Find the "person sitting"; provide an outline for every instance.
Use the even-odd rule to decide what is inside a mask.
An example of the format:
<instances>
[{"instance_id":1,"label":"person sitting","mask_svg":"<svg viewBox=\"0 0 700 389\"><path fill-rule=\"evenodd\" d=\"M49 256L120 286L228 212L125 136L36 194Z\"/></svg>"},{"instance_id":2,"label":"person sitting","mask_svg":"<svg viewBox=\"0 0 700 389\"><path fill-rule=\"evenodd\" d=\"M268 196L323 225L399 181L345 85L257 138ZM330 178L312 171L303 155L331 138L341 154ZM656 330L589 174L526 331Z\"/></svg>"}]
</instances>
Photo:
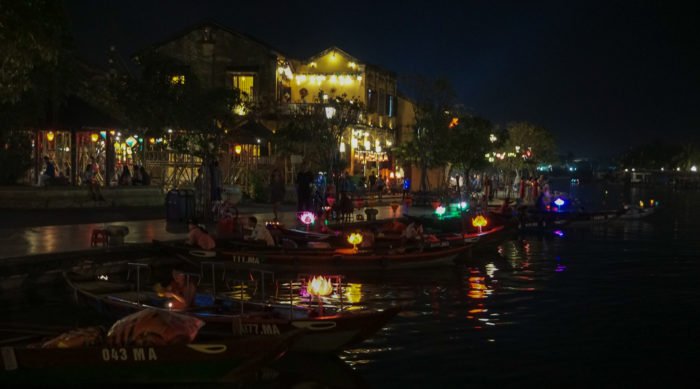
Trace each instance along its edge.
<instances>
[{"instance_id":1,"label":"person sitting","mask_svg":"<svg viewBox=\"0 0 700 389\"><path fill-rule=\"evenodd\" d=\"M424 236L424 232L422 224L420 222L414 221L408 225L402 233L401 237L407 240L422 240Z\"/></svg>"},{"instance_id":2,"label":"person sitting","mask_svg":"<svg viewBox=\"0 0 700 389\"><path fill-rule=\"evenodd\" d=\"M54 162L50 160L49 156L44 156L43 158L46 166L45 170L39 177L39 186L46 186L50 182L56 177L56 168Z\"/></svg>"},{"instance_id":3,"label":"person sitting","mask_svg":"<svg viewBox=\"0 0 700 389\"><path fill-rule=\"evenodd\" d=\"M214 239L205 231L200 227L195 219L189 219L188 224L189 234L185 244L194 245L204 250L213 250L216 245Z\"/></svg>"},{"instance_id":4,"label":"person sitting","mask_svg":"<svg viewBox=\"0 0 700 389\"><path fill-rule=\"evenodd\" d=\"M119 184L122 185L131 185L131 179L132 181L131 173L128 167L128 165L124 164L122 172L119 178Z\"/></svg>"},{"instance_id":5,"label":"person sitting","mask_svg":"<svg viewBox=\"0 0 700 389\"><path fill-rule=\"evenodd\" d=\"M176 309L184 309L192 306L196 295L196 288L195 284L189 281L184 273L173 269L172 274L173 279L169 285L165 288L159 283L155 285L154 289L158 294L158 295L169 299L167 308Z\"/></svg>"},{"instance_id":6,"label":"person sitting","mask_svg":"<svg viewBox=\"0 0 700 389\"><path fill-rule=\"evenodd\" d=\"M251 234L245 237L245 240L255 241L260 242L264 242L268 246L275 246L275 241L267 227L261 224L258 224L257 218L251 215L248 220L249 225L252 229Z\"/></svg>"}]
</instances>

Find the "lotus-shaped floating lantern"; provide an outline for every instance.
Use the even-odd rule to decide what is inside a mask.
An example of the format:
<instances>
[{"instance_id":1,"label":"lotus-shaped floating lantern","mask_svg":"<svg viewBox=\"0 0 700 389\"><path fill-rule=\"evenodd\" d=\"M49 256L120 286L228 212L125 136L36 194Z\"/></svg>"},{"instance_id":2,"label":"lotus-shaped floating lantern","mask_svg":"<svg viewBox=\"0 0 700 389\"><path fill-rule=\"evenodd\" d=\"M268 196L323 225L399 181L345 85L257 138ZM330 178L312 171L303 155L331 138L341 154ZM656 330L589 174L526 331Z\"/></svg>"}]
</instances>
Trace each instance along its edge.
<instances>
[{"instance_id":1,"label":"lotus-shaped floating lantern","mask_svg":"<svg viewBox=\"0 0 700 389\"><path fill-rule=\"evenodd\" d=\"M353 244L353 248L356 252L357 250L357 244L361 244L363 240L363 238L362 234L358 233L352 233L348 236L347 241L352 244Z\"/></svg>"},{"instance_id":2,"label":"lotus-shaped floating lantern","mask_svg":"<svg viewBox=\"0 0 700 389\"><path fill-rule=\"evenodd\" d=\"M314 213L309 211L305 211L300 213L299 213L298 217L301 222L307 226L307 230L309 227L309 225L314 223L316 219L316 217Z\"/></svg>"},{"instance_id":3,"label":"lotus-shaped floating lantern","mask_svg":"<svg viewBox=\"0 0 700 389\"><path fill-rule=\"evenodd\" d=\"M472 219L472 224L473 226L478 228L480 234L482 231L482 227L486 226L488 225L488 221L483 215L479 215Z\"/></svg>"},{"instance_id":4,"label":"lotus-shaped floating lantern","mask_svg":"<svg viewBox=\"0 0 700 389\"><path fill-rule=\"evenodd\" d=\"M444 206L440 205L435 210L435 212L438 217L442 217L445 213L446 212L446 208Z\"/></svg>"},{"instance_id":5,"label":"lotus-shaped floating lantern","mask_svg":"<svg viewBox=\"0 0 700 389\"><path fill-rule=\"evenodd\" d=\"M322 276L314 277L308 282L307 291L312 295L320 297L323 296L327 296L331 294L333 290L333 286L330 280Z\"/></svg>"}]
</instances>

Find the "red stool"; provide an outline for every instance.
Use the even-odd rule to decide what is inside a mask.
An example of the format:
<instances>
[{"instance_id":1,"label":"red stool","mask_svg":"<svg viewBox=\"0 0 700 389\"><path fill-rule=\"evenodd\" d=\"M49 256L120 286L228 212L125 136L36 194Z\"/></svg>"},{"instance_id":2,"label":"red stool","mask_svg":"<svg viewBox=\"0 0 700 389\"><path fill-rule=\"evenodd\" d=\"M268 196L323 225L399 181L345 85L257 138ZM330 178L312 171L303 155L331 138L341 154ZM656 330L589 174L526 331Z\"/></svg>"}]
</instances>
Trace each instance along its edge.
<instances>
[{"instance_id":1,"label":"red stool","mask_svg":"<svg viewBox=\"0 0 700 389\"><path fill-rule=\"evenodd\" d=\"M103 247L107 245L108 243L108 231L104 229L95 229L92 231L91 242L91 247L96 247L101 243Z\"/></svg>"}]
</instances>

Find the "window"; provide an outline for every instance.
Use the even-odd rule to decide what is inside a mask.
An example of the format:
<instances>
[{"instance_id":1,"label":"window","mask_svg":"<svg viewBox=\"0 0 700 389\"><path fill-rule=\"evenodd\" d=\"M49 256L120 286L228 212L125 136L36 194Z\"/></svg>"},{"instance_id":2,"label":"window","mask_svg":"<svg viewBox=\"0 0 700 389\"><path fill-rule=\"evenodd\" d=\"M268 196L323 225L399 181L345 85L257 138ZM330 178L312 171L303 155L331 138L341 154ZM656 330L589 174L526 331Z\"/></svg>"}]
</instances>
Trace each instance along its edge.
<instances>
[{"instance_id":1,"label":"window","mask_svg":"<svg viewBox=\"0 0 700 389\"><path fill-rule=\"evenodd\" d=\"M241 99L247 101L251 101L255 99L255 74L234 74L232 78L232 84L233 88L238 89L241 94Z\"/></svg>"},{"instance_id":2,"label":"window","mask_svg":"<svg viewBox=\"0 0 700 389\"><path fill-rule=\"evenodd\" d=\"M385 106L387 102L386 99L386 94L384 90L380 89L379 90L377 96L377 113L380 115L385 115L386 113L386 108Z\"/></svg>"},{"instance_id":3,"label":"window","mask_svg":"<svg viewBox=\"0 0 700 389\"><path fill-rule=\"evenodd\" d=\"M172 75L170 81L172 85L184 85L185 83L185 75Z\"/></svg>"},{"instance_id":4,"label":"window","mask_svg":"<svg viewBox=\"0 0 700 389\"><path fill-rule=\"evenodd\" d=\"M396 97L392 95L387 95L387 99L386 106L387 111L386 113L388 117L395 117L396 115Z\"/></svg>"},{"instance_id":5,"label":"window","mask_svg":"<svg viewBox=\"0 0 700 389\"><path fill-rule=\"evenodd\" d=\"M372 89L368 89L367 92L367 109L368 113L376 113L377 111L377 95L376 91Z\"/></svg>"}]
</instances>

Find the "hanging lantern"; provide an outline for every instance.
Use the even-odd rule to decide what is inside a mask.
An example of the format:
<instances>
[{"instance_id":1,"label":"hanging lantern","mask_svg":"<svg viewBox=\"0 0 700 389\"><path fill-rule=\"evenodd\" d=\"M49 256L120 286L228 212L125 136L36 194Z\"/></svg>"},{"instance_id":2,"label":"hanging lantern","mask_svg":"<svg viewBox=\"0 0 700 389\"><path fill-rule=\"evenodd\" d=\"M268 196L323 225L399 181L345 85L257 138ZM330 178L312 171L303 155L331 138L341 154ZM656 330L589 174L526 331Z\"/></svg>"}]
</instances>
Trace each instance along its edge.
<instances>
[{"instance_id":1,"label":"hanging lantern","mask_svg":"<svg viewBox=\"0 0 700 389\"><path fill-rule=\"evenodd\" d=\"M49 142L52 142L54 140L55 136L54 132L53 131L49 131L46 135L46 137Z\"/></svg>"},{"instance_id":2,"label":"hanging lantern","mask_svg":"<svg viewBox=\"0 0 700 389\"><path fill-rule=\"evenodd\" d=\"M100 136L104 139L106 139L107 133L106 131L100 131Z\"/></svg>"},{"instance_id":3,"label":"hanging lantern","mask_svg":"<svg viewBox=\"0 0 700 389\"><path fill-rule=\"evenodd\" d=\"M242 146L238 144L234 146L234 150L235 154L240 155L242 151Z\"/></svg>"},{"instance_id":4,"label":"hanging lantern","mask_svg":"<svg viewBox=\"0 0 700 389\"><path fill-rule=\"evenodd\" d=\"M131 136L127 138L125 142L130 148L134 146L137 142L137 140L133 137Z\"/></svg>"},{"instance_id":5,"label":"hanging lantern","mask_svg":"<svg viewBox=\"0 0 700 389\"><path fill-rule=\"evenodd\" d=\"M358 147L358 142L357 138L353 137L351 139L351 146L354 150L355 149Z\"/></svg>"},{"instance_id":6,"label":"hanging lantern","mask_svg":"<svg viewBox=\"0 0 700 389\"><path fill-rule=\"evenodd\" d=\"M149 137L149 142L150 144L154 144L156 143L156 139L152 137L150 139Z\"/></svg>"},{"instance_id":7,"label":"hanging lantern","mask_svg":"<svg viewBox=\"0 0 700 389\"><path fill-rule=\"evenodd\" d=\"M307 289L309 293L315 296L327 296L331 294L333 290L333 286L330 280L321 276L313 277L308 283Z\"/></svg>"},{"instance_id":8,"label":"hanging lantern","mask_svg":"<svg viewBox=\"0 0 700 389\"><path fill-rule=\"evenodd\" d=\"M340 153L344 153L346 150L345 143L341 141L340 144L339 149Z\"/></svg>"},{"instance_id":9,"label":"hanging lantern","mask_svg":"<svg viewBox=\"0 0 700 389\"><path fill-rule=\"evenodd\" d=\"M90 138L93 143L96 143L99 138L99 135L96 133L94 133L90 135Z\"/></svg>"}]
</instances>

